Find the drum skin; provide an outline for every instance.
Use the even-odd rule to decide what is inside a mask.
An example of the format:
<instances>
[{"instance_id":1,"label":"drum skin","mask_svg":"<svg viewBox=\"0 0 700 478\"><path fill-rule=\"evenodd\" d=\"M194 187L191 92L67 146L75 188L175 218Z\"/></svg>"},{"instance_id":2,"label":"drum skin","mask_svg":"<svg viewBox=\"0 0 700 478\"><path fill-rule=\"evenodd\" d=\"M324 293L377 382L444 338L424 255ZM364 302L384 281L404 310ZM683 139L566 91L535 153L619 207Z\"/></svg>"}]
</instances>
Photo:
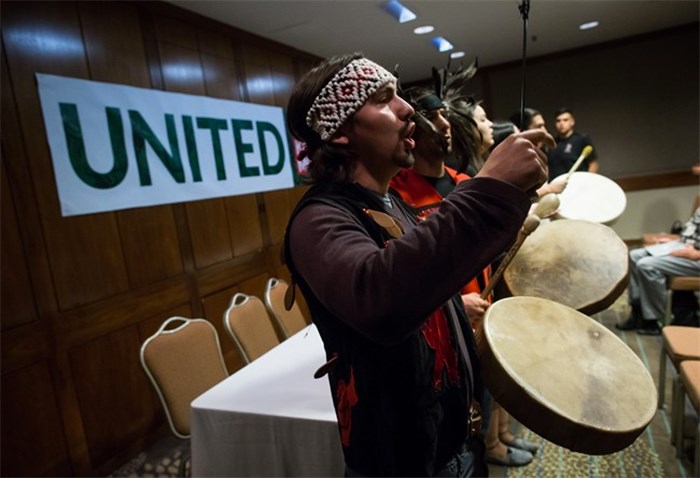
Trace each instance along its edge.
<instances>
[{"instance_id":1,"label":"drum skin","mask_svg":"<svg viewBox=\"0 0 700 478\"><path fill-rule=\"evenodd\" d=\"M539 297L556 301L589 315L602 311L611 306L627 287L629 276L629 259L627 246L611 228L601 224L577 220L557 220L543 223L527 238L502 275L507 291L514 296Z\"/></svg>"},{"instance_id":2,"label":"drum skin","mask_svg":"<svg viewBox=\"0 0 700 478\"><path fill-rule=\"evenodd\" d=\"M624 190L612 180L600 174L585 172L574 172L569 178L566 188L559 194L560 204L557 214L558 218L585 220L605 224L613 224L624 211L626 207L626 196ZM564 175L554 179L554 181L565 176Z\"/></svg>"},{"instance_id":3,"label":"drum skin","mask_svg":"<svg viewBox=\"0 0 700 478\"><path fill-rule=\"evenodd\" d=\"M632 444L653 419L657 405L656 390L652 377L634 352L612 332L594 320L564 305L545 299L530 297L512 297L498 301L488 308L477 339L483 379L495 400L524 425L551 442L574 451L594 455L607 454L619 451Z\"/></svg>"}]
</instances>

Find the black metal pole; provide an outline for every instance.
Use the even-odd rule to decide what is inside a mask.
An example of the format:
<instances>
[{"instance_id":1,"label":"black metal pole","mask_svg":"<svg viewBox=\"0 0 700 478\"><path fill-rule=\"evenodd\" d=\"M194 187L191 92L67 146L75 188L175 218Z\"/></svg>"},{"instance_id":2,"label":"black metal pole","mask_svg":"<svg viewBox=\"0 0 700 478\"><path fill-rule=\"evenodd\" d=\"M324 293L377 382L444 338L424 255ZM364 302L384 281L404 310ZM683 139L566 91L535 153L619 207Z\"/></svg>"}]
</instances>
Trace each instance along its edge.
<instances>
[{"instance_id":1,"label":"black metal pole","mask_svg":"<svg viewBox=\"0 0 700 478\"><path fill-rule=\"evenodd\" d=\"M522 72L521 91L520 114L520 129L526 129L526 125L524 125L525 91L526 93L526 71L527 49L528 20L529 18L530 0L523 0L519 6L519 10L523 20L523 34L522 57Z\"/></svg>"}]
</instances>

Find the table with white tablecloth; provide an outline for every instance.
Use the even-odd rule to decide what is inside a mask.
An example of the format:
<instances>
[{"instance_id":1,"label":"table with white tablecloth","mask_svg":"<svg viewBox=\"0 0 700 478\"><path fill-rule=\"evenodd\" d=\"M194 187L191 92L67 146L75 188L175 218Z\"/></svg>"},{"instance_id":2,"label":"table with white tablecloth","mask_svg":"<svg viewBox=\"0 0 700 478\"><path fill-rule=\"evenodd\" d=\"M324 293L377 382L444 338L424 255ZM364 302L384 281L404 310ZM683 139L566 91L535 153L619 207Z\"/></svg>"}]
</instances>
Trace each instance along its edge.
<instances>
[{"instance_id":1,"label":"table with white tablecloth","mask_svg":"<svg viewBox=\"0 0 700 478\"><path fill-rule=\"evenodd\" d=\"M327 378L313 379L313 373L326 361L321 339L315 326L311 325L288 339L192 401L191 422L192 476L344 476L344 465L336 419Z\"/></svg>"}]
</instances>

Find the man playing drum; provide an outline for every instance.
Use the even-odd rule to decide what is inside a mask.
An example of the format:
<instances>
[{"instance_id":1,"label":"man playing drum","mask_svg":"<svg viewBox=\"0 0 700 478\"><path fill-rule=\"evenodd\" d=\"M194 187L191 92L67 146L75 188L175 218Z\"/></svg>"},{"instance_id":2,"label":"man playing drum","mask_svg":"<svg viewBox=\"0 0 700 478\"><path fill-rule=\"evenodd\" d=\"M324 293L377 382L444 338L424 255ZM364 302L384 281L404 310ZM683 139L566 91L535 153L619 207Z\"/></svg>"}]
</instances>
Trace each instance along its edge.
<instances>
[{"instance_id":1,"label":"man playing drum","mask_svg":"<svg viewBox=\"0 0 700 478\"><path fill-rule=\"evenodd\" d=\"M285 238L285 258L294 282L300 286L324 343L328 362L322 369L328 373L346 465L346 476L484 476L487 472L469 405L482 388L473 338L457 292L513 241L529 209L529 196L546 180L546 158L532 143L552 138L539 131L512 136L493 152L488 163L473 180L461 182L430 217L419 223L403 202L387 194L391 177L412 162L413 108L396 95L396 79L382 67L356 54L330 58L304 76L292 93L288 108L288 123L293 136L304 142L314 183L292 214ZM428 278L432 287L426 288L418 278Z\"/></svg>"}]
</instances>

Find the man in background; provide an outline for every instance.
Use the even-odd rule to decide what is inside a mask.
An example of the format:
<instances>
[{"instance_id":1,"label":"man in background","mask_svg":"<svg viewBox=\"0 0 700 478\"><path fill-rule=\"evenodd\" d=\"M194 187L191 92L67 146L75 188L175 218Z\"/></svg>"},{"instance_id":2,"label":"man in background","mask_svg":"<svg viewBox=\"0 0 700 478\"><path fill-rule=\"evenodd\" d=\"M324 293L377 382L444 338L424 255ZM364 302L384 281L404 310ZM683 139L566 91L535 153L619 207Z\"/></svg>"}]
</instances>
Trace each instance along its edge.
<instances>
[{"instance_id":1,"label":"man in background","mask_svg":"<svg viewBox=\"0 0 700 478\"><path fill-rule=\"evenodd\" d=\"M556 111L556 128L559 134L556 138L557 146L552 150L548 154L549 182L562 174L566 174L574 164L586 146L594 147L591 140L587 135L574 131L575 119L571 109L564 107ZM595 148L592 153L581 163L577 170L597 173L599 168L598 157Z\"/></svg>"}]
</instances>

